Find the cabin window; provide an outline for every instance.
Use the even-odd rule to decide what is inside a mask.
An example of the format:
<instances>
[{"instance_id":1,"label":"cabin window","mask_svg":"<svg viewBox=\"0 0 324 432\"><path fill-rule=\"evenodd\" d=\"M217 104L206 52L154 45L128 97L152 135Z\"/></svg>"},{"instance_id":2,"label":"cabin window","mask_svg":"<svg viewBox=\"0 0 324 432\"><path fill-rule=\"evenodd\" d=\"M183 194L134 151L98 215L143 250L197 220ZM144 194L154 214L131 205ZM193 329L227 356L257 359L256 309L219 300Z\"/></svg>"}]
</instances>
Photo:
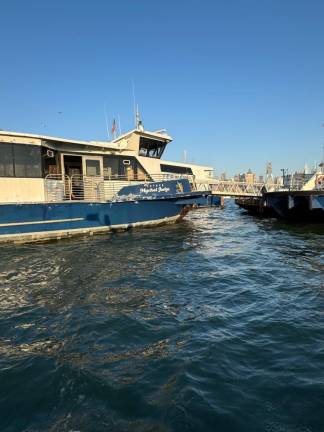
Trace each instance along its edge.
<instances>
[{"instance_id":1,"label":"cabin window","mask_svg":"<svg viewBox=\"0 0 324 432\"><path fill-rule=\"evenodd\" d=\"M2 143L0 143L0 176L3 177L13 177L14 175L14 166L13 153L12 144Z\"/></svg>"},{"instance_id":2,"label":"cabin window","mask_svg":"<svg viewBox=\"0 0 324 432\"><path fill-rule=\"evenodd\" d=\"M40 146L20 144L4 143L5 144L0 143L0 176L5 177L39 178L42 178L42 163L41 150Z\"/></svg>"},{"instance_id":3,"label":"cabin window","mask_svg":"<svg viewBox=\"0 0 324 432\"><path fill-rule=\"evenodd\" d=\"M161 164L160 167L162 172L169 173L177 174L181 174L192 175L193 173L191 168L190 167L178 166L173 165Z\"/></svg>"},{"instance_id":4,"label":"cabin window","mask_svg":"<svg viewBox=\"0 0 324 432\"><path fill-rule=\"evenodd\" d=\"M37 178L42 177L42 169L41 148L37 146L28 145L14 144L13 146L14 152L14 156L15 176L18 177Z\"/></svg>"},{"instance_id":5,"label":"cabin window","mask_svg":"<svg viewBox=\"0 0 324 432\"><path fill-rule=\"evenodd\" d=\"M159 158L161 157L167 143L160 141L143 137L140 137L139 148L139 156L142 156L154 158Z\"/></svg>"},{"instance_id":6,"label":"cabin window","mask_svg":"<svg viewBox=\"0 0 324 432\"><path fill-rule=\"evenodd\" d=\"M88 160L90 159L86 160L86 175L89 176L100 176L100 161L98 160Z\"/></svg>"},{"instance_id":7,"label":"cabin window","mask_svg":"<svg viewBox=\"0 0 324 432\"><path fill-rule=\"evenodd\" d=\"M104 177L108 179L110 178L114 178L118 177L119 173L119 157L110 156L108 157L104 157L103 160L103 165Z\"/></svg>"}]
</instances>

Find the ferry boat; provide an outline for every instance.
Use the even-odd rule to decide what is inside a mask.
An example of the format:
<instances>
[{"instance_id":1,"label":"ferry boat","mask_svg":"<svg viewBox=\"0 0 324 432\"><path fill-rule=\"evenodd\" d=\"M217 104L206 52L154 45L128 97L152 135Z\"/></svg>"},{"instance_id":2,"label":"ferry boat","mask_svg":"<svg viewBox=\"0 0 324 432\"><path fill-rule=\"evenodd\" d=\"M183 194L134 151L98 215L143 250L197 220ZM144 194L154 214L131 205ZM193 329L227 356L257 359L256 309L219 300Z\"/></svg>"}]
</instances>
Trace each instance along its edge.
<instances>
[{"instance_id":1,"label":"ferry boat","mask_svg":"<svg viewBox=\"0 0 324 432\"><path fill-rule=\"evenodd\" d=\"M183 218L190 209L207 200L209 193L205 187L197 185L194 175L200 172L207 176L210 168L159 161L163 151L172 138L163 131L149 132L138 127L128 133L120 136L112 141L84 141L8 131L0 131L0 242L15 241L22 242L44 240L75 235L100 233L132 227L174 222Z\"/></svg>"}]
</instances>

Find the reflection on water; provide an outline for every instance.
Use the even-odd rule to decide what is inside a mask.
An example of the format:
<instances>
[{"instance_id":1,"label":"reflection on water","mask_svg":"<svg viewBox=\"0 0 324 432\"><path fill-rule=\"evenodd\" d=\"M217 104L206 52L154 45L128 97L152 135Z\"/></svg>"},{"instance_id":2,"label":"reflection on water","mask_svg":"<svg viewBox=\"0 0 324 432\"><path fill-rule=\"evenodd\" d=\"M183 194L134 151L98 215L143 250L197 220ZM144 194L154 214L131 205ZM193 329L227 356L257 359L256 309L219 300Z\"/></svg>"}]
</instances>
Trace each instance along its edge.
<instances>
[{"instance_id":1,"label":"reflection on water","mask_svg":"<svg viewBox=\"0 0 324 432\"><path fill-rule=\"evenodd\" d=\"M275 431L320 431L324 423L323 388L324 273L323 226L289 225L270 219L260 219L245 215L230 202L225 209L201 209L191 214L189 220L175 225L90 238L67 240L56 243L20 246L10 245L2 247L0 259L0 431L6 431L168 431L178 430Z\"/></svg>"}]
</instances>

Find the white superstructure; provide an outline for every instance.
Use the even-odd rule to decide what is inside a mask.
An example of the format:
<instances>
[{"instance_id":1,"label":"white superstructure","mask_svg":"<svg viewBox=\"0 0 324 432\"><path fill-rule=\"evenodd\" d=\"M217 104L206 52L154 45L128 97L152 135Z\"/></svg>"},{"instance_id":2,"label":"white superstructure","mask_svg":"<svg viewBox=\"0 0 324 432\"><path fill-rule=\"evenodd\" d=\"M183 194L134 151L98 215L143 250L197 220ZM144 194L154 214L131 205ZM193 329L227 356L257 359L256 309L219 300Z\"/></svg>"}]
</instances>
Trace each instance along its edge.
<instances>
[{"instance_id":1,"label":"white superstructure","mask_svg":"<svg viewBox=\"0 0 324 432\"><path fill-rule=\"evenodd\" d=\"M139 182L147 180L173 179L179 177L188 176L199 190L208 190L214 172L211 167L192 164L167 161L161 159L166 146L172 141L171 137L163 131L154 132L146 131L141 127L124 134L111 141L86 141L69 139L43 135L6 131L0 131L0 202L37 202L48 201L48 179L53 180L57 178L64 181L64 176L75 179L74 188L82 181L84 191L88 186L92 190L99 181L105 186L109 184L109 190L105 188L106 194L116 193L127 182Z\"/></svg>"}]
</instances>

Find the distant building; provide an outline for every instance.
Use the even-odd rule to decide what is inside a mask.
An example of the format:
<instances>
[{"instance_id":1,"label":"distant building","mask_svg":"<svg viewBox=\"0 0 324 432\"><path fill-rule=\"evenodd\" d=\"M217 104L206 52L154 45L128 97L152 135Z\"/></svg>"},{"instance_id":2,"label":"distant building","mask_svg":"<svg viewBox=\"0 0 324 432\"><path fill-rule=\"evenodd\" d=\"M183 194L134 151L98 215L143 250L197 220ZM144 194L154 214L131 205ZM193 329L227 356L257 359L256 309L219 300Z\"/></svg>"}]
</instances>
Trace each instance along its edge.
<instances>
[{"instance_id":1,"label":"distant building","mask_svg":"<svg viewBox=\"0 0 324 432\"><path fill-rule=\"evenodd\" d=\"M256 182L256 177L255 173L252 172L250 168L247 173L245 175L245 182L249 184L252 184Z\"/></svg>"},{"instance_id":2,"label":"distant building","mask_svg":"<svg viewBox=\"0 0 324 432\"><path fill-rule=\"evenodd\" d=\"M307 183L313 175L312 173L299 172L295 171L295 173L285 175L282 180L283 180L283 184L285 188L292 189L300 189L304 186L303 185Z\"/></svg>"},{"instance_id":3,"label":"distant building","mask_svg":"<svg viewBox=\"0 0 324 432\"><path fill-rule=\"evenodd\" d=\"M220 180L222 181L226 181L227 177L226 179L226 173L225 172L220 175Z\"/></svg>"},{"instance_id":4,"label":"distant building","mask_svg":"<svg viewBox=\"0 0 324 432\"><path fill-rule=\"evenodd\" d=\"M267 184L271 184L275 182L274 179L272 171L272 162L268 162L266 166L266 178L265 183Z\"/></svg>"},{"instance_id":5,"label":"distant building","mask_svg":"<svg viewBox=\"0 0 324 432\"><path fill-rule=\"evenodd\" d=\"M263 175L259 175L258 182L260 183L264 183L264 179Z\"/></svg>"},{"instance_id":6,"label":"distant building","mask_svg":"<svg viewBox=\"0 0 324 432\"><path fill-rule=\"evenodd\" d=\"M276 176L278 177L274 177L274 184L278 185L282 185L283 184L283 180L282 176Z\"/></svg>"}]
</instances>

